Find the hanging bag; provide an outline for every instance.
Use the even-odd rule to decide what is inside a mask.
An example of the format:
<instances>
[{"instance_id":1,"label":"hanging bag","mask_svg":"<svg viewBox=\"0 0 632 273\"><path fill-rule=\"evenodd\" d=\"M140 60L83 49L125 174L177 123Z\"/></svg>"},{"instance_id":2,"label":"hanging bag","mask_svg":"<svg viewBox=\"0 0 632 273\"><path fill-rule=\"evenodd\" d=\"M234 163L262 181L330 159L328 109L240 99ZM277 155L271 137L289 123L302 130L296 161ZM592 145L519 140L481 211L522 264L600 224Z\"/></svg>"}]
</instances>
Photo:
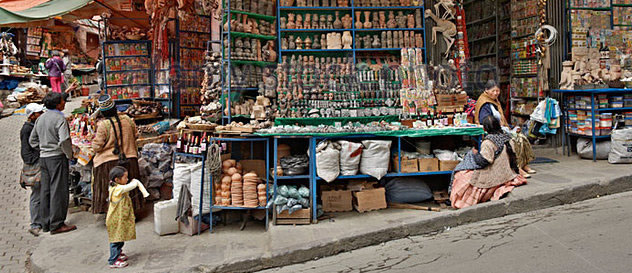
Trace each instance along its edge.
<instances>
[{"instance_id":1,"label":"hanging bag","mask_svg":"<svg viewBox=\"0 0 632 273\"><path fill-rule=\"evenodd\" d=\"M40 183L41 177L40 167L39 163L35 163L37 164L24 164L20 176L20 184L28 187L32 187L36 186Z\"/></svg>"}]
</instances>

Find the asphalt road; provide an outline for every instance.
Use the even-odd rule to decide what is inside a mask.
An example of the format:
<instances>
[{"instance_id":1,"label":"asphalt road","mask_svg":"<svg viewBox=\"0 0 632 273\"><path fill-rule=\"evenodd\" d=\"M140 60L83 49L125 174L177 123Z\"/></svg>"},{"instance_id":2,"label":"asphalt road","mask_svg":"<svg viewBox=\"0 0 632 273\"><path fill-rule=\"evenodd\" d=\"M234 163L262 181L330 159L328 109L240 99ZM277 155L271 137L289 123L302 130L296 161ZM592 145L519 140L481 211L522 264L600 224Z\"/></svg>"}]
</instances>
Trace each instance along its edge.
<instances>
[{"instance_id":1,"label":"asphalt road","mask_svg":"<svg viewBox=\"0 0 632 273\"><path fill-rule=\"evenodd\" d=\"M525 272L570 272L577 273L632 272L632 206L632 192L628 192L589 200L584 202L500 218L452 228L446 227L443 232L398 240L304 263L262 271L267 273L290 272L310 273L315 272L431 272L469 273L480 272L490 273Z\"/></svg>"}]
</instances>

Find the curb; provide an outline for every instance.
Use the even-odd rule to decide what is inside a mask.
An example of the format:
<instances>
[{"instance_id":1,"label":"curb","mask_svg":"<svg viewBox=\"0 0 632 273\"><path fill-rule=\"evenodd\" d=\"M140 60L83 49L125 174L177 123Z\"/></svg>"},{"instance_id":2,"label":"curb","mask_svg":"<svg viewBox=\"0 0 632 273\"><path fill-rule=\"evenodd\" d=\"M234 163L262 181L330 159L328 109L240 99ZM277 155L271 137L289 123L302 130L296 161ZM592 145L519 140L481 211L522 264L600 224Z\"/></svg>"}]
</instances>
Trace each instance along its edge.
<instances>
[{"instance_id":1,"label":"curb","mask_svg":"<svg viewBox=\"0 0 632 273\"><path fill-rule=\"evenodd\" d=\"M452 227L480 221L562 205L568 204L632 190L632 176L627 175L607 181L597 181L592 183L573 186L546 193L513 199L511 195L507 198L496 201L483 203L467 208L448 212L436 217L408 224L403 224L397 227L378 230L341 239L335 242L319 244L306 249L301 249L277 253L272 256L268 253L261 258L239 261L234 263L211 267L203 265L193 266L188 272L219 273L228 272L250 272L294 264L374 245L393 240L441 231L446 227Z\"/></svg>"}]
</instances>

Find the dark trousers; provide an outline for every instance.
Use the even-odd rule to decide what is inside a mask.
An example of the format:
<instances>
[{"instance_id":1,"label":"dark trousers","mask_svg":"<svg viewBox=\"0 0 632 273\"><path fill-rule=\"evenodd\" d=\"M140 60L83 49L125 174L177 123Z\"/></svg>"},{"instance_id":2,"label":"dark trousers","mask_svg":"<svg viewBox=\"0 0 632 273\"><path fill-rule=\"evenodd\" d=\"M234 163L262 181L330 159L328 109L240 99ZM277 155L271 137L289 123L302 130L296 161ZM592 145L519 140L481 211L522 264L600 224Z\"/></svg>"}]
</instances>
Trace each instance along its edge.
<instances>
[{"instance_id":1,"label":"dark trousers","mask_svg":"<svg viewBox=\"0 0 632 273\"><path fill-rule=\"evenodd\" d=\"M122 252L122 247L124 246L124 242L118 242L114 243L110 243L110 256L108 260L108 262L110 265L114 264L119 257Z\"/></svg>"},{"instance_id":2,"label":"dark trousers","mask_svg":"<svg viewBox=\"0 0 632 273\"><path fill-rule=\"evenodd\" d=\"M66 219L69 202L69 161L64 155L52 157L40 158L41 174L40 199L40 213L42 229L51 231L55 230L63 225Z\"/></svg>"}]
</instances>

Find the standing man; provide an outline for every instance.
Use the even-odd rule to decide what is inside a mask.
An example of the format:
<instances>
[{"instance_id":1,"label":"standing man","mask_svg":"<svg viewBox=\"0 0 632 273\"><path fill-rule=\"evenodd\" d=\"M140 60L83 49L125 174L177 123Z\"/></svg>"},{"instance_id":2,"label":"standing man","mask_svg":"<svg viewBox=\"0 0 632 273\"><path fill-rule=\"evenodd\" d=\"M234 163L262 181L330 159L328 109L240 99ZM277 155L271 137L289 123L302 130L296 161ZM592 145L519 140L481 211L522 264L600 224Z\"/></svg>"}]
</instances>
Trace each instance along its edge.
<instances>
[{"instance_id":1,"label":"standing man","mask_svg":"<svg viewBox=\"0 0 632 273\"><path fill-rule=\"evenodd\" d=\"M30 145L34 148L39 147L40 151L41 180L40 195L40 216L42 220L42 230L45 232L50 231L52 235L75 230L77 226L65 224L67 214L69 199L69 161L73 156L69 126L62 112L65 107L65 99L63 95L59 93L49 92L44 99L44 104L48 111L41 115L35 123L33 131L30 136Z\"/></svg>"},{"instance_id":2,"label":"standing man","mask_svg":"<svg viewBox=\"0 0 632 273\"><path fill-rule=\"evenodd\" d=\"M21 156L24 164L22 173L20 179L20 184L25 190L27 186L31 186L30 205L30 216L31 222L29 232L35 236L39 236L41 228L40 206L40 162L39 164L40 154L39 147L34 148L30 146L29 139L34 127L35 122L44 110L43 105L32 103L26 106L26 110L27 120L24 124L20 132L21 148Z\"/></svg>"},{"instance_id":3,"label":"standing man","mask_svg":"<svg viewBox=\"0 0 632 273\"><path fill-rule=\"evenodd\" d=\"M48 73L52 90L54 92L58 93L62 93L61 86L66 68L64 63L60 56L60 52L55 49L52 53L53 57L47 60L45 66L48 70Z\"/></svg>"}]
</instances>

